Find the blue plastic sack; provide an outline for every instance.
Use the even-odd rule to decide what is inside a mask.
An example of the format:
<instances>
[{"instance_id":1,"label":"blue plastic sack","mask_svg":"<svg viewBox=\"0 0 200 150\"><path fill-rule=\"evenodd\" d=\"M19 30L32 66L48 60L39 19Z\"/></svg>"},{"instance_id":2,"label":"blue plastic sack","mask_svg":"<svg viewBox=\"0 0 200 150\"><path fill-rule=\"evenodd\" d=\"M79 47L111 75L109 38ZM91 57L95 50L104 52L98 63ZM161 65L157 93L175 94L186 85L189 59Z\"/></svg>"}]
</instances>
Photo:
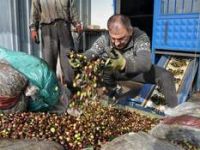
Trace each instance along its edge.
<instances>
[{"instance_id":1,"label":"blue plastic sack","mask_svg":"<svg viewBox=\"0 0 200 150\"><path fill-rule=\"evenodd\" d=\"M0 48L0 59L6 60L8 63L21 73L29 80L29 84L36 86L39 90L36 96L35 100L30 100L28 106L29 111L47 111L53 107L58 101L60 96L60 90L58 85L58 81L56 77L56 74L50 69L49 68L46 62L41 59L27 54L22 52L18 52L9 50L8 49Z\"/></svg>"}]
</instances>

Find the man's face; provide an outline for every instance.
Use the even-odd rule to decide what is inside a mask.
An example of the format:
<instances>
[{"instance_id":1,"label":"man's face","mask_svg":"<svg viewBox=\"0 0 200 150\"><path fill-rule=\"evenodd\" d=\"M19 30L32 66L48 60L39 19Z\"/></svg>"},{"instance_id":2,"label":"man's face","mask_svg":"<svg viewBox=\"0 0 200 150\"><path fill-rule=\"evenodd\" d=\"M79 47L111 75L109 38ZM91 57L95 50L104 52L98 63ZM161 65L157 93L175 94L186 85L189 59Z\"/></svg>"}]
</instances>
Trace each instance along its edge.
<instances>
[{"instance_id":1,"label":"man's face","mask_svg":"<svg viewBox=\"0 0 200 150\"><path fill-rule=\"evenodd\" d=\"M129 33L126 28L119 23L114 23L110 25L109 33L112 44L115 48L120 50L126 47L132 34L132 33L133 32Z\"/></svg>"}]
</instances>

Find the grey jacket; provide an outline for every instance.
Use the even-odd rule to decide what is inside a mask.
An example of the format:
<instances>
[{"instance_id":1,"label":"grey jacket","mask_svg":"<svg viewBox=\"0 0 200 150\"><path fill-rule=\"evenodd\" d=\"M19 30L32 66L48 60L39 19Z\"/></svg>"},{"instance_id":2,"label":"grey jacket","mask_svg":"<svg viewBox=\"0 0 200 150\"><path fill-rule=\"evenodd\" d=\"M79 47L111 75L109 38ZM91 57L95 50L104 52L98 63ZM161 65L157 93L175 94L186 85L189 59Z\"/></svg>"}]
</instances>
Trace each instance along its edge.
<instances>
[{"instance_id":1,"label":"grey jacket","mask_svg":"<svg viewBox=\"0 0 200 150\"><path fill-rule=\"evenodd\" d=\"M30 24L30 28L38 28L38 25L43 23L45 24L49 24L53 22L58 19L62 19L73 24L74 25L79 22L79 17L76 9L74 5L74 0L32 0L31 15Z\"/></svg>"},{"instance_id":2,"label":"grey jacket","mask_svg":"<svg viewBox=\"0 0 200 150\"><path fill-rule=\"evenodd\" d=\"M134 28L133 34L131 39L128 44L124 49L120 51L126 60L125 73L128 74L137 74L149 71L151 67L152 63L151 64L150 47L150 42L148 37L145 32L142 31L137 28ZM103 35L99 38L97 40L90 49L85 52L84 55L86 55L86 57L90 59L100 57L110 57L105 55L107 55L107 50L112 48L112 46L108 33L104 35Z\"/></svg>"}]
</instances>

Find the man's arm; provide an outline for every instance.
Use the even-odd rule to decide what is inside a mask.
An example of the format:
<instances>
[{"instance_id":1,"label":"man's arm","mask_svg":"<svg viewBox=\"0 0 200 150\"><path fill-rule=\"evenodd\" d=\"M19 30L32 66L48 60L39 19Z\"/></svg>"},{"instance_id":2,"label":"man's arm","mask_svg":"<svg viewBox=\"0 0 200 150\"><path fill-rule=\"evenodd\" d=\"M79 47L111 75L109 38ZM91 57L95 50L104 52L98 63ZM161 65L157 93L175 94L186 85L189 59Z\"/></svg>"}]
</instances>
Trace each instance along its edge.
<instances>
[{"instance_id":1,"label":"man's arm","mask_svg":"<svg viewBox=\"0 0 200 150\"><path fill-rule=\"evenodd\" d=\"M31 10L30 25L30 29L33 30L37 31L39 27L39 23L41 18L41 10L39 0L32 0Z\"/></svg>"},{"instance_id":2,"label":"man's arm","mask_svg":"<svg viewBox=\"0 0 200 150\"><path fill-rule=\"evenodd\" d=\"M79 17L75 4L75 0L67 0L69 1L69 5L70 9L69 7L70 13L69 11L70 15L69 13L70 17L70 20L73 26L77 28L81 28L81 24L79 18Z\"/></svg>"},{"instance_id":3,"label":"man's arm","mask_svg":"<svg viewBox=\"0 0 200 150\"><path fill-rule=\"evenodd\" d=\"M41 10L39 0L32 0L31 12L30 25L31 38L35 43L39 44L40 40L39 42L38 28L39 30L39 23L41 18L40 14L41 16Z\"/></svg>"},{"instance_id":4,"label":"man's arm","mask_svg":"<svg viewBox=\"0 0 200 150\"><path fill-rule=\"evenodd\" d=\"M126 61L125 72L128 73L141 73L146 72L150 70L152 64L151 61L150 46L150 42L148 36L146 34L142 34L135 40L134 49L132 49L132 51L126 53L125 56Z\"/></svg>"},{"instance_id":5,"label":"man's arm","mask_svg":"<svg viewBox=\"0 0 200 150\"><path fill-rule=\"evenodd\" d=\"M99 57L103 57L103 56L105 53L106 43L106 39L105 35L100 36L96 41L95 41L90 49L86 50L86 52L84 52L84 54L89 60L98 58Z\"/></svg>"}]
</instances>

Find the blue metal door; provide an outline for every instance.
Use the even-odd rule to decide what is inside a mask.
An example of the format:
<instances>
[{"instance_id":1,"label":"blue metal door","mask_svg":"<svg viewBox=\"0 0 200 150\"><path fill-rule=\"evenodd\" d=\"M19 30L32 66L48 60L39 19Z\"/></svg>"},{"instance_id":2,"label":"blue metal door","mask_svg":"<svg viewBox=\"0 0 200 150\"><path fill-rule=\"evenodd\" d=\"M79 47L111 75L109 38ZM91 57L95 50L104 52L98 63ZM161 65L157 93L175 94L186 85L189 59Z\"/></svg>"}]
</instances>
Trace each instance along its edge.
<instances>
[{"instance_id":1,"label":"blue metal door","mask_svg":"<svg viewBox=\"0 0 200 150\"><path fill-rule=\"evenodd\" d=\"M153 62L155 62L155 57L158 50L162 55L165 50L165 54L169 54L169 52L181 53L185 53L184 57L189 53L195 53L194 58L198 57L198 71L196 81L196 90L200 90L200 58L195 54L200 53L200 0L155 0L154 7L154 14L153 33L152 50L152 54ZM188 82L192 83L193 77L189 74ZM183 89L182 95L188 93L189 91L185 92ZM192 69L196 71L195 67Z\"/></svg>"},{"instance_id":2,"label":"blue metal door","mask_svg":"<svg viewBox=\"0 0 200 150\"><path fill-rule=\"evenodd\" d=\"M200 52L200 0L155 0L154 7L154 16L153 33L153 37L152 48L154 55L156 50L156 49L163 50L175 51L190 52Z\"/></svg>"}]
</instances>

